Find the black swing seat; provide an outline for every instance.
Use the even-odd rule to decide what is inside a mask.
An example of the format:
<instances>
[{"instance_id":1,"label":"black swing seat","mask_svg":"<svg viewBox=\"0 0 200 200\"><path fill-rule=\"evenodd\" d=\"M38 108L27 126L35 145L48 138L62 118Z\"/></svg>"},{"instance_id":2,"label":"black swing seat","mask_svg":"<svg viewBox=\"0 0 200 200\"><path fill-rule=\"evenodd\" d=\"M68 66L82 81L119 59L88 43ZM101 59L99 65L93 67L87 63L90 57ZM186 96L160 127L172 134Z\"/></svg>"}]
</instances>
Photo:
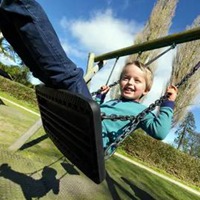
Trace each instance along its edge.
<instances>
[{"instance_id":1,"label":"black swing seat","mask_svg":"<svg viewBox=\"0 0 200 200\"><path fill-rule=\"evenodd\" d=\"M80 95L77 95L64 90L60 90L49 88L42 84L36 86L36 94L38 102L44 129L58 149L62 152L63 155L82 171L85 175L98 184L102 182L105 178L105 172L104 153L102 141L100 109L98 105L95 101L88 99Z\"/></svg>"}]
</instances>

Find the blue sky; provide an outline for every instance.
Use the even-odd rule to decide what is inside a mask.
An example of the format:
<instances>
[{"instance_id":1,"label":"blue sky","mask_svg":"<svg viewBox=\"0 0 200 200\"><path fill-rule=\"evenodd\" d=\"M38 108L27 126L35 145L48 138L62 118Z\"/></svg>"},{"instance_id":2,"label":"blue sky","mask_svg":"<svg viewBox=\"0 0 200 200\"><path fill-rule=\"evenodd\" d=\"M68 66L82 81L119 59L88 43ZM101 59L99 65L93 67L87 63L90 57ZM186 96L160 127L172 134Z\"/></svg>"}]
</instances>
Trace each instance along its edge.
<instances>
[{"instance_id":1,"label":"blue sky","mask_svg":"<svg viewBox=\"0 0 200 200\"><path fill-rule=\"evenodd\" d=\"M58 35L61 40L68 55L81 67L85 68L87 61L88 52L92 52L97 55L131 45L134 39L134 35L142 29L149 17L152 9L156 1L154 0L89 0L85 1L79 0L68 1L58 0L51 3L47 0L38 0L47 13ZM170 31L170 33L173 33L185 30L186 26L191 24L196 17L200 14L200 7L196 5L197 1L195 0L179 0L179 1Z\"/></svg>"},{"instance_id":2,"label":"blue sky","mask_svg":"<svg viewBox=\"0 0 200 200\"><path fill-rule=\"evenodd\" d=\"M129 46L133 44L134 37L144 26L150 15L156 0L85 0L58 0L54 1L44 0L38 0L46 12L50 19L67 54L77 65L85 70L87 63L88 53L91 52L97 55ZM193 21L200 13L199 0L179 0L174 18L170 30L170 34L178 32L184 31L188 25L191 25ZM164 86L163 77L161 74L167 74L166 78L169 77L171 61L175 51L173 51L159 59L159 68L155 75L155 82L146 104L154 102L159 96ZM91 92L97 89L105 83L111 67L109 64L95 76L91 86ZM192 108L194 111L196 119L200 120L200 108L196 106ZM169 142L174 137L172 132L167 139ZM117 65L123 65L123 59ZM120 73L117 69L114 73ZM199 126L197 131L200 131Z\"/></svg>"}]
</instances>

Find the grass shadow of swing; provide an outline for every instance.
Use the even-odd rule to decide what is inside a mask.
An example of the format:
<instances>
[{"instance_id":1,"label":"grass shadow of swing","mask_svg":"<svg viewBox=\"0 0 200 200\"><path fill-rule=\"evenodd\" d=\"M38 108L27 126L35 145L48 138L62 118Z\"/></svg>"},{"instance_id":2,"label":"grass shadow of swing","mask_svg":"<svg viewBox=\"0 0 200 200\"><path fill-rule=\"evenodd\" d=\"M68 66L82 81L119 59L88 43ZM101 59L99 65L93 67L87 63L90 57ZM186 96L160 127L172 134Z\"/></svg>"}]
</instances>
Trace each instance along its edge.
<instances>
[{"instance_id":1,"label":"grass shadow of swing","mask_svg":"<svg viewBox=\"0 0 200 200\"><path fill-rule=\"evenodd\" d=\"M59 158L56 162L62 159L63 159L65 160L60 163L62 167L63 167L67 174L74 175L80 175L80 173L76 170L74 165L68 162L66 158L65 159L63 155L61 158ZM49 137L48 134L45 134L29 142L24 144L19 150L24 150L32 147L43 141ZM51 163L49 166L52 165Z\"/></svg>"},{"instance_id":2,"label":"grass shadow of swing","mask_svg":"<svg viewBox=\"0 0 200 200\"><path fill-rule=\"evenodd\" d=\"M38 144L39 143L48 138L48 134L44 134L46 135L43 135L29 142L24 144L19 150L24 150Z\"/></svg>"},{"instance_id":3,"label":"grass shadow of swing","mask_svg":"<svg viewBox=\"0 0 200 200\"><path fill-rule=\"evenodd\" d=\"M61 165L68 174L73 175L80 175L80 173L76 170L74 165L68 162L67 161L64 157L64 156L58 159L59 160L63 158L65 159L63 160L65 161L61 162ZM39 143L48 138L48 134L44 134L46 135L43 135L39 137L38 138L31 141L23 145L19 150L24 150L38 144Z\"/></svg>"},{"instance_id":4,"label":"grass shadow of swing","mask_svg":"<svg viewBox=\"0 0 200 200\"><path fill-rule=\"evenodd\" d=\"M1 98L0 99L0 105L6 105Z\"/></svg>"},{"instance_id":5,"label":"grass shadow of swing","mask_svg":"<svg viewBox=\"0 0 200 200\"><path fill-rule=\"evenodd\" d=\"M19 185L26 200L30 200L33 198L40 198L46 195L47 195L47 193L51 191L56 195L60 192L59 191L60 179L56 179L57 172L54 168L47 166L45 166L42 170L40 179L36 179L32 177L33 173L29 175L21 172L19 172L13 169L6 163L5 163L0 166L0 177L2 177L11 181L14 183Z\"/></svg>"},{"instance_id":6,"label":"grass shadow of swing","mask_svg":"<svg viewBox=\"0 0 200 200\"><path fill-rule=\"evenodd\" d=\"M133 199L134 200L135 198L128 190L111 177L109 173L108 172L107 170L106 173L106 182L108 187L108 191L109 190L112 197L112 199L118 200L122 200L118 191L117 188L127 196L131 199Z\"/></svg>"},{"instance_id":7,"label":"grass shadow of swing","mask_svg":"<svg viewBox=\"0 0 200 200\"><path fill-rule=\"evenodd\" d=\"M133 181L131 181L124 177L121 177L121 178L126 184L130 186L130 187L133 191L135 195L136 197L137 195L137 199L140 198L138 199L143 199L154 200L154 198L149 194L135 185Z\"/></svg>"},{"instance_id":8,"label":"grass shadow of swing","mask_svg":"<svg viewBox=\"0 0 200 200\"><path fill-rule=\"evenodd\" d=\"M121 200L125 198L125 197L129 199L135 200L142 199L154 200L154 198L149 194L145 191L136 186L133 182L128 180L127 178L123 177L121 177L121 180L125 183L119 183L122 181L117 181L113 178L110 175L107 170L106 175L106 182L108 186L108 188L113 199L117 200ZM128 190L128 187L131 188L132 191L131 192L129 188ZM122 194L123 192L123 196Z\"/></svg>"},{"instance_id":9,"label":"grass shadow of swing","mask_svg":"<svg viewBox=\"0 0 200 200\"><path fill-rule=\"evenodd\" d=\"M73 175L80 175L80 173L76 170L74 165L66 162L62 162L61 165L65 170L68 174Z\"/></svg>"}]
</instances>

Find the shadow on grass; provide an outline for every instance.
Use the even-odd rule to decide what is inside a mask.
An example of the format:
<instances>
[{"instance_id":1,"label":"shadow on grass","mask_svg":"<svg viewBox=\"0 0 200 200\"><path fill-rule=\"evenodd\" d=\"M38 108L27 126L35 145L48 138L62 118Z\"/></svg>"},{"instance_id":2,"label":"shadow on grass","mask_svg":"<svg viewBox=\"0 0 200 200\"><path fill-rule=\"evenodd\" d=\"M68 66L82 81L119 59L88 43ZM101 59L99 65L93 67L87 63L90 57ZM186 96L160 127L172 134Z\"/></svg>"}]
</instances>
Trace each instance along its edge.
<instances>
[{"instance_id":1,"label":"shadow on grass","mask_svg":"<svg viewBox=\"0 0 200 200\"><path fill-rule=\"evenodd\" d=\"M35 145L48 138L48 134L46 134L42 136L27 143L22 146L19 150L23 150L31 147Z\"/></svg>"},{"instance_id":2,"label":"shadow on grass","mask_svg":"<svg viewBox=\"0 0 200 200\"><path fill-rule=\"evenodd\" d=\"M67 163L66 162L62 162L61 165L66 171L68 174L73 175L80 175L80 174L75 168L73 164Z\"/></svg>"},{"instance_id":3,"label":"shadow on grass","mask_svg":"<svg viewBox=\"0 0 200 200\"><path fill-rule=\"evenodd\" d=\"M7 105L2 101L4 100L0 99L0 105Z\"/></svg>"},{"instance_id":4,"label":"shadow on grass","mask_svg":"<svg viewBox=\"0 0 200 200\"><path fill-rule=\"evenodd\" d=\"M50 191L52 190L54 194L58 194L59 192L59 185L60 179L56 179L56 177L57 171L54 169L50 167L46 166L44 167L41 174L43 176L39 179L35 179L28 175L14 170L7 164L5 163L0 166L0 177L5 177L3 178L8 179L17 184L21 187L24 196L26 200L32 200L32 198L40 198L44 196Z\"/></svg>"},{"instance_id":5,"label":"shadow on grass","mask_svg":"<svg viewBox=\"0 0 200 200\"><path fill-rule=\"evenodd\" d=\"M136 199L133 195L122 186L110 176L108 172L106 172L106 180L108 187L109 190L111 194L112 198L112 199L117 200L123 200L120 197L120 196L117 191L117 187L131 199L133 200Z\"/></svg>"},{"instance_id":6,"label":"shadow on grass","mask_svg":"<svg viewBox=\"0 0 200 200\"><path fill-rule=\"evenodd\" d=\"M122 180L127 184L128 184L135 194L136 197L142 200L144 199L145 200L154 200L154 198L146 192L138 187L131 181L130 181L127 179L123 177L121 177Z\"/></svg>"},{"instance_id":7,"label":"shadow on grass","mask_svg":"<svg viewBox=\"0 0 200 200\"><path fill-rule=\"evenodd\" d=\"M60 163L62 167L63 167L66 172L62 177L66 174L75 175L80 175L80 173L75 169L74 165L68 162L64 156L62 156L56 160L45 167L49 167L59 162L59 161L63 161ZM29 174L32 175L39 172L43 170L43 168L41 168ZM60 177L59 179L61 179Z\"/></svg>"},{"instance_id":8,"label":"shadow on grass","mask_svg":"<svg viewBox=\"0 0 200 200\"><path fill-rule=\"evenodd\" d=\"M137 199L144 200L154 200L154 198L146 192L143 190L139 188L127 179L123 177L120 178L126 183L124 185L120 184L109 175L107 171L106 173L106 180L108 187L109 190L111 194L112 198L112 199L116 200L120 200L124 199L120 197L119 193L124 193L129 199L134 200L139 200ZM126 189L127 187L127 185L132 189L133 193L131 193ZM120 189L121 192L119 192ZM118 190L117 189L118 187Z\"/></svg>"}]
</instances>

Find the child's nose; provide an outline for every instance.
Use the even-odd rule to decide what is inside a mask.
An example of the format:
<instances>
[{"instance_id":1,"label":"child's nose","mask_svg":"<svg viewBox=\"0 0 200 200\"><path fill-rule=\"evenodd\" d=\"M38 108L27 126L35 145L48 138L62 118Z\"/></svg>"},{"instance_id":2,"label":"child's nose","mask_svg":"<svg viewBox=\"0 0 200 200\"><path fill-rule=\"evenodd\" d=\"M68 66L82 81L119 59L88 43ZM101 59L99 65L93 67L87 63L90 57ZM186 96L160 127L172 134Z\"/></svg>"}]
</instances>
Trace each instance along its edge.
<instances>
[{"instance_id":1,"label":"child's nose","mask_svg":"<svg viewBox=\"0 0 200 200\"><path fill-rule=\"evenodd\" d=\"M134 83L134 79L130 78L132 79L129 79L129 84L133 85Z\"/></svg>"}]
</instances>

